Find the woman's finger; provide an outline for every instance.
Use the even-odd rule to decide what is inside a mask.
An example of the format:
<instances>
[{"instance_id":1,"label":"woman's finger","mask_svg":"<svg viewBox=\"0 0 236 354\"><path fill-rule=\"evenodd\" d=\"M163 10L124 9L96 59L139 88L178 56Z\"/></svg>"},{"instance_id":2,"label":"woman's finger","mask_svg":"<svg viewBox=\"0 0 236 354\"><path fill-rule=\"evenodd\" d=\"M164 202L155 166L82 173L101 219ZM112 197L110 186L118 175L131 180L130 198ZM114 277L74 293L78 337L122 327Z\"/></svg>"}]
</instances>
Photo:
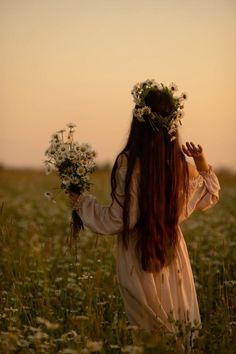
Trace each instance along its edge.
<instances>
[{"instance_id":1,"label":"woman's finger","mask_svg":"<svg viewBox=\"0 0 236 354\"><path fill-rule=\"evenodd\" d=\"M189 142L186 142L186 144L187 148L190 153L194 150L193 149Z\"/></svg>"},{"instance_id":2,"label":"woman's finger","mask_svg":"<svg viewBox=\"0 0 236 354\"><path fill-rule=\"evenodd\" d=\"M198 152L198 147L197 149L196 145L192 142L190 143L194 152Z\"/></svg>"},{"instance_id":3,"label":"woman's finger","mask_svg":"<svg viewBox=\"0 0 236 354\"><path fill-rule=\"evenodd\" d=\"M202 153L203 149L201 145L198 144L198 149L199 153Z\"/></svg>"},{"instance_id":4,"label":"woman's finger","mask_svg":"<svg viewBox=\"0 0 236 354\"><path fill-rule=\"evenodd\" d=\"M183 145L182 144L182 149L185 154L190 157L191 157L191 155L188 149Z\"/></svg>"}]
</instances>

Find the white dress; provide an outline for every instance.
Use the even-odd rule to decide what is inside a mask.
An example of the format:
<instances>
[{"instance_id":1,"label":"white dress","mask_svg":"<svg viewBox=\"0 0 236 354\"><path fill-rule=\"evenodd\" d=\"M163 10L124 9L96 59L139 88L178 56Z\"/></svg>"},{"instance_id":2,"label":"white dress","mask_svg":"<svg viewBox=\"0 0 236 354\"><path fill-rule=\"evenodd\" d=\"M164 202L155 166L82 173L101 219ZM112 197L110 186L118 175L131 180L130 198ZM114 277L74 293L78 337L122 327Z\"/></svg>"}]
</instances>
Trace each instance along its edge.
<instances>
[{"instance_id":1,"label":"white dress","mask_svg":"<svg viewBox=\"0 0 236 354\"><path fill-rule=\"evenodd\" d=\"M95 197L91 195L81 195L74 207L80 216L85 226L94 232L100 234L118 234L117 257L117 273L119 286L128 319L131 324L147 330L156 330L161 327L172 333L176 332L176 327L171 319L175 321L180 320L183 324L190 321L192 325L196 324L201 325L201 321L193 276L187 248L183 235L179 226L179 241L177 245L177 256L170 264L157 273L146 272L142 270L135 253L135 241L131 241L127 251L122 247L121 233L123 225L122 216L122 208L115 200L111 205L105 206L98 204ZM183 213L180 217L180 223L195 210L205 210L213 206L219 200L219 192L220 186L217 178L211 167L208 172L201 172L197 177L190 179L189 201L187 207L187 215ZM138 171L133 175L131 189L131 228L135 223L138 217L137 196L137 191L139 175ZM118 168L116 176L117 185L116 190L116 195L121 203L124 198L124 185L127 168L124 166Z\"/></svg>"}]
</instances>

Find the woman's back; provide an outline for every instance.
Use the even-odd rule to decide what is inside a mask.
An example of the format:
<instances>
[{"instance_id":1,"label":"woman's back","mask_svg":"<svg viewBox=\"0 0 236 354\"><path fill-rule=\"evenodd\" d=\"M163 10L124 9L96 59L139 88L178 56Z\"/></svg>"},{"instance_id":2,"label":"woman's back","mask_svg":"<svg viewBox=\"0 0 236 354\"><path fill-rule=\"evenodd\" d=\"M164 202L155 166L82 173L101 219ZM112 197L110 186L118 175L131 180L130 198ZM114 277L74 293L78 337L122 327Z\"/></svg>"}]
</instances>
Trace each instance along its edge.
<instances>
[{"instance_id":1,"label":"woman's back","mask_svg":"<svg viewBox=\"0 0 236 354\"><path fill-rule=\"evenodd\" d=\"M201 147L189 142L181 148L178 139L178 124L181 99L176 99L164 85L158 86L153 82L148 81L136 86L133 93L136 101L130 133L127 143L115 161L111 177L112 201L110 205L104 206L98 204L94 196L88 195L81 195L76 201L74 208L78 213L86 226L96 233L101 234L118 234L117 255L117 267L118 283L130 324L151 330L158 330L162 327L172 333L176 333L177 329L176 324L190 325L195 330L200 328L201 322L193 276L186 244L182 233L179 224L195 210L204 210L212 206L218 201L220 188L217 177L206 161ZM196 167L186 162L185 155L194 159ZM152 96L141 95L154 87L157 92L150 91Z\"/></svg>"}]
</instances>

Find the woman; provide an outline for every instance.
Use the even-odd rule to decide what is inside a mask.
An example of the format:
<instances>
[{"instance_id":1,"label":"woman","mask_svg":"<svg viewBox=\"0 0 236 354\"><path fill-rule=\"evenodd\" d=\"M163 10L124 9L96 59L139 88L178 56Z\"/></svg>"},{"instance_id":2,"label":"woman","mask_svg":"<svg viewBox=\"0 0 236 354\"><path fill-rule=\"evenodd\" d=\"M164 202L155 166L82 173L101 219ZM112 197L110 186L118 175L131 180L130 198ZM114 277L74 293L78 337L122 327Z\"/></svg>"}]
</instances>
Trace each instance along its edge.
<instances>
[{"instance_id":1,"label":"woman","mask_svg":"<svg viewBox=\"0 0 236 354\"><path fill-rule=\"evenodd\" d=\"M169 88L152 80L148 80L134 86L133 93L135 104L129 137L126 145L117 158L114 164L111 176L112 195L112 203L108 206L102 206L97 203L95 197L90 195L79 195L71 194L71 200L73 207L80 216L84 224L97 234L118 234L117 272L119 285L129 322L142 328L150 330L155 330L162 327L172 333L176 332L176 321L196 327L200 327L201 322L198 304L192 272L187 249L179 224L195 210L204 210L214 205L218 200L219 182L211 167L207 163L201 146L188 143L181 149L178 136L178 127L182 119L185 94L175 97L176 86L172 84ZM194 159L196 167L186 162L185 155Z\"/></svg>"}]
</instances>

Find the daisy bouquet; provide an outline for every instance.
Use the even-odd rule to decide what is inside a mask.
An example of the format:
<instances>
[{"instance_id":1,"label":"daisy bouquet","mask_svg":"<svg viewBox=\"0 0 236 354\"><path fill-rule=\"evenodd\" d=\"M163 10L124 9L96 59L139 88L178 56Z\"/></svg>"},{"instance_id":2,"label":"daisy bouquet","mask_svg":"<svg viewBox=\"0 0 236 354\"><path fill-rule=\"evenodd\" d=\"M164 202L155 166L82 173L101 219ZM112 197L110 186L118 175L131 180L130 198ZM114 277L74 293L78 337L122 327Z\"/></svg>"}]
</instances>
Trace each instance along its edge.
<instances>
[{"instance_id":1,"label":"daisy bouquet","mask_svg":"<svg viewBox=\"0 0 236 354\"><path fill-rule=\"evenodd\" d=\"M46 159L44 162L45 166L45 172L48 176L54 169L58 173L61 183L61 188L67 193L71 192L80 194L90 189L90 176L95 168L95 160L96 152L87 144L80 144L74 141L74 134L76 125L72 123L67 125L69 131L61 130L52 135L49 148L45 151ZM76 212L72 210L72 216L71 227L73 238L83 226L82 221ZM50 199L54 200L52 193L46 191L45 196Z\"/></svg>"}]
</instances>

